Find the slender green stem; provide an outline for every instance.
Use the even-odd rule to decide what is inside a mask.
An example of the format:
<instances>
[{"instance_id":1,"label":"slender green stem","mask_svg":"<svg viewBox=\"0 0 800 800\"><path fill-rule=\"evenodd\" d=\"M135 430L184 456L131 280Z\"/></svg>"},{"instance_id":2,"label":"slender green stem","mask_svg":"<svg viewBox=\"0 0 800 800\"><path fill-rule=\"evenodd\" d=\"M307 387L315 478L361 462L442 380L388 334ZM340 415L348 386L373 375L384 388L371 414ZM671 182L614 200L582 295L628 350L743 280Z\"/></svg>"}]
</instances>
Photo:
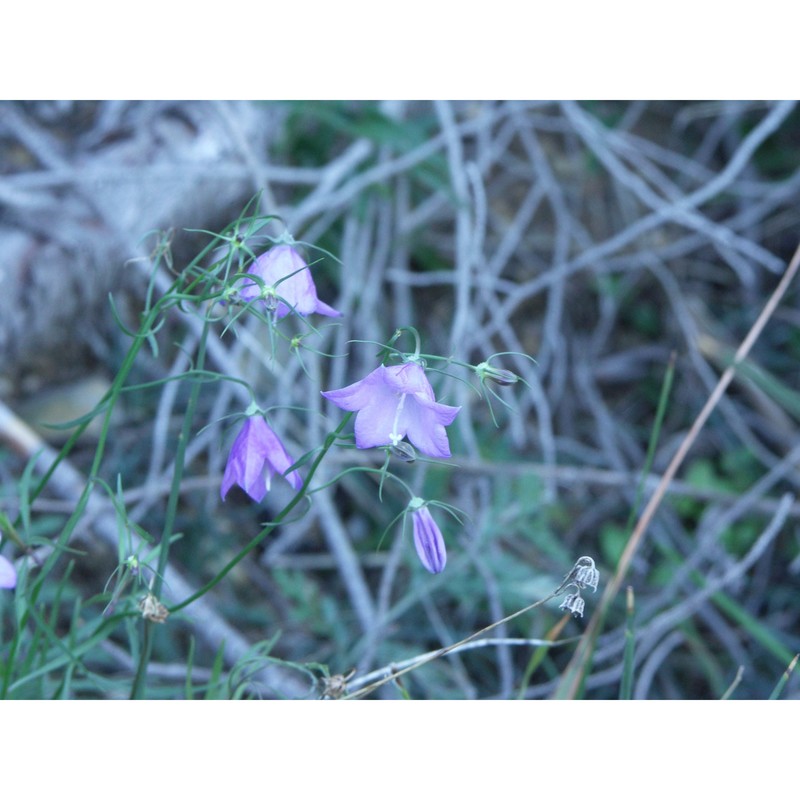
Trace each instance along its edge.
<instances>
[{"instance_id":1,"label":"slender green stem","mask_svg":"<svg viewBox=\"0 0 800 800\"><path fill-rule=\"evenodd\" d=\"M720 699L723 700L729 700L740 683L744 674L744 667L740 665L737 670L737 672L733 680Z\"/></svg>"},{"instance_id":2,"label":"slender green stem","mask_svg":"<svg viewBox=\"0 0 800 800\"><path fill-rule=\"evenodd\" d=\"M635 649L635 604L633 588L629 586L627 590L626 605L626 617L625 640L623 663L623 671L620 689L619 698L623 700L632 699Z\"/></svg>"},{"instance_id":3,"label":"slender green stem","mask_svg":"<svg viewBox=\"0 0 800 800\"><path fill-rule=\"evenodd\" d=\"M202 384L198 382L193 382L181 431L178 441L171 486L160 543L158 566L151 591L156 597L160 596L165 571L168 563L170 546L173 535L185 464L185 454L192 429L194 414ZM131 693L131 699L141 699L144 695L148 666L152 654L153 636L153 623L145 619L145 636ZM209 325L207 321L203 327L198 346L196 361L196 368L202 371L204 367Z\"/></svg>"},{"instance_id":4,"label":"slender green stem","mask_svg":"<svg viewBox=\"0 0 800 800\"><path fill-rule=\"evenodd\" d=\"M161 297L154 301L156 285L155 277L162 261L167 261L171 270L168 239L161 240L151 258L153 268L138 328L135 333L120 326L131 338L128 350L110 387L93 411L80 420L65 443L26 498L28 505L37 499L93 419L102 414L102 423L92 463L74 509L53 544L52 550L31 581L26 604L20 615L10 650L10 656L0 682L0 696L4 697L13 690L11 666L21 650L21 632L25 630L31 616L38 623L33 633L33 642L25 646L30 659L37 650L36 638L41 634L43 617L36 607L48 577L62 555L79 521L84 513L101 469L111 427L112 412L121 393L130 389L125 385L145 341L156 349L155 335L163 324L166 312L177 305L181 311L185 302L196 305L219 295L218 287L230 270L235 255L234 236L213 233L213 239L175 279ZM153 587L159 591L173 532L181 481L186 443L190 432L194 406L199 392L200 382L196 382L182 434L159 557L158 585ZM141 696L151 646L149 625L145 627L144 653L134 692L135 696ZM199 266L212 250L225 241L232 243L228 255L207 269ZM258 223L261 217L242 217L225 230L235 233L241 223ZM210 321L206 319L198 368L202 371L202 354ZM6 521L12 532L21 521L20 515L14 522Z\"/></svg>"},{"instance_id":5,"label":"slender green stem","mask_svg":"<svg viewBox=\"0 0 800 800\"><path fill-rule=\"evenodd\" d=\"M646 477L650 474L655 457L661 430L665 417L674 377L677 354L673 351L670 356L662 384L653 426L651 430L645 460L637 487L635 499L630 511L626 526L626 535L630 535L640 509L646 483Z\"/></svg>"},{"instance_id":6,"label":"slender green stem","mask_svg":"<svg viewBox=\"0 0 800 800\"><path fill-rule=\"evenodd\" d=\"M795 669L800 658L800 654L796 654L791 661L789 665L778 682L775 688L768 698L770 700L777 700Z\"/></svg>"},{"instance_id":7,"label":"slender green stem","mask_svg":"<svg viewBox=\"0 0 800 800\"><path fill-rule=\"evenodd\" d=\"M185 463L185 453L191 434L196 407L202 385L200 382L194 382L190 394L177 447L176 457L172 483L166 511L165 521L159 553L158 567L152 591L157 597L160 593L163 581L163 575L167 566L172 535L174 531L177 508L180 497L183 474ZM202 371L204 367L209 327L207 322L203 327L198 347L196 362L196 369Z\"/></svg>"},{"instance_id":8,"label":"slender green stem","mask_svg":"<svg viewBox=\"0 0 800 800\"><path fill-rule=\"evenodd\" d=\"M74 510L65 524L49 556L40 569L35 581L32 585L29 600L29 606L35 604L48 575L61 555L85 509L92 491L93 483L99 472L111 424L111 417L114 406L141 347L144 339L138 338L133 341L111 386L98 406L106 405L106 409L95 453L86 482ZM32 494L31 501L42 491L58 465L66 456L73 442L90 421L88 420L80 426L62 449ZM154 312L150 313L142 325L142 330L155 319ZM28 618L29 607L22 616L19 627L24 627Z\"/></svg>"}]
</instances>

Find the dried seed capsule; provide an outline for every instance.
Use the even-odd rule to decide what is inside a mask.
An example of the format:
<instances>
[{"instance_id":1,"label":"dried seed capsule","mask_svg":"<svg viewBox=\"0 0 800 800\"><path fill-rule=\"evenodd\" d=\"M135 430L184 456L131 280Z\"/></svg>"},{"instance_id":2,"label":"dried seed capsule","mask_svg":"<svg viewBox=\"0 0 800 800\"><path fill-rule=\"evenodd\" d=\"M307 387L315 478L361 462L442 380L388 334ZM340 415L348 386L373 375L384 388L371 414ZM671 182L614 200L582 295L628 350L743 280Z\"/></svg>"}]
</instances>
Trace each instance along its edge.
<instances>
[{"instance_id":1,"label":"dried seed capsule","mask_svg":"<svg viewBox=\"0 0 800 800\"><path fill-rule=\"evenodd\" d=\"M566 595L563 601L559 607L559 609L568 611L576 617L582 617L585 606L585 602L578 592Z\"/></svg>"}]
</instances>

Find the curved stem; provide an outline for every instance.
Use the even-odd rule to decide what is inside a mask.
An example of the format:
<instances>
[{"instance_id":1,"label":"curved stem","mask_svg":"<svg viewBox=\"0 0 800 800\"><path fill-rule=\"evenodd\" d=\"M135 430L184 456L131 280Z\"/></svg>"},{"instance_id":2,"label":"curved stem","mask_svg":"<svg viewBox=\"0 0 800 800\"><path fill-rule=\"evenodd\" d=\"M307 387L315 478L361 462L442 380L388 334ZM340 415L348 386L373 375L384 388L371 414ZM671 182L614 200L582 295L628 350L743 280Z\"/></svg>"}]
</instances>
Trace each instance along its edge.
<instances>
[{"instance_id":1,"label":"curved stem","mask_svg":"<svg viewBox=\"0 0 800 800\"><path fill-rule=\"evenodd\" d=\"M376 689L421 666L437 659L459 648L483 634L521 615L534 608L542 605L558 595L558 589L545 597L481 629L453 644L432 653L429 657L420 659L406 668L393 672L386 677L376 681L361 689L341 698L343 700L357 699L371 693Z\"/></svg>"},{"instance_id":2,"label":"curved stem","mask_svg":"<svg viewBox=\"0 0 800 800\"><path fill-rule=\"evenodd\" d=\"M170 493L168 500L164 524L160 541L158 565L151 590L157 598L161 593L163 578L168 562L171 540L173 535L185 463L185 452L191 433L195 410L201 387L201 382L193 382L181 432L179 436ZM139 661L131 692L131 699L141 699L144 694L147 671L152 652L153 636L153 621L145 620L145 634ZM198 345L197 362L197 369L202 371L204 366L209 327L209 323L205 322Z\"/></svg>"}]
</instances>

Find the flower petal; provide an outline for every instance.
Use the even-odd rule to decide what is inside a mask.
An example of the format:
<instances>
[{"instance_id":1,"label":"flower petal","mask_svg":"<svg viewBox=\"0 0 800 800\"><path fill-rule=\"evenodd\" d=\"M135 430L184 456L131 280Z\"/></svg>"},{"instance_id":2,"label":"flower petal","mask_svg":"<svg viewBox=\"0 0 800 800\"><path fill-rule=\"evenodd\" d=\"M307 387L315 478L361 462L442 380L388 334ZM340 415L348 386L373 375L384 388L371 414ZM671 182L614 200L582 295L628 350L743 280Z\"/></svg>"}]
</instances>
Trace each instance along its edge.
<instances>
[{"instance_id":1,"label":"flower petal","mask_svg":"<svg viewBox=\"0 0 800 800\"><path fill-rule=\"evenodd\" d=\"M334 317L342 316L341 312L333 308L322 301L318 299L315 310L319 314L327 316Z\"/></svg>"},{"instance_id":2,"label":"flower petal","mask_svg":"<svg viewBox=\"0 0 800 800\"><path fill-rule=\"evenodd\" d=\"M267 490L263 472L267 449L261 443L262 426L267 427L262 417L247 417L231 449L222 482L221 492L223 499L234 483L241 487L257 502L261 502Z\"/></svg>"},{"instance_id":3,"label":"flower petal","mask_svg":"<svg viewBox=\"0 0 800 800\"><path fill-rule=\"evenodd\" d=\"M275 474L283 475L294 463L288 454L279 438L269 426L264 421L264 429L262 433L265 449L267 469L270 475ZM302 480L297 470L285 475L285 478L295 490L299 490L302 485Z\"/></svg>"},{"instance_id":4,"label":"flower petal","mask_svg":"<svg viewBox=\"0 0 800 800\"><path fill-rule=\"evenodd\" d=\"M394 390L406 394L415 394L419 393L431 401L435 400L434 393L422 367L418 364L412 362L384 368L383 381Z\"/></svg>"},{"instance_id":5,"label":"flower petal","mask_svg":"<svg viewBox=\"0 0 800 800\"><path fill-rule=\"evenodd\" d=\"M17 580L16 570L11 562L6 558L0 555L0 588L7 589L11 589L15 588Z\"/></svg>"},{"instance_id":6,"label":"flower petal","mask_svg":"<svg viewBox=\"0 0 800 800\"><path fill-rule=\"evenodd\" d=\"M320 392L323 396L345 411L358 411L373 401L376 392L381 390L383 379L381 371L383 367L373 371L363 379L340 389Z\"/></svg>"},{"instance_id":7,"label":"flower petal","mask_svg":"<svg viewBox=\"0 0 800 800\"><path fill-rule=\"evenodd\" d=\"M452 423L460 408L449 406L423 399L418 396L408 396L402 412L401 419L402 426L412 444L424 454L432 457L445 458L450 458L449 440L444 425Z\"/></svg>"},{"instance_id":8,"label":"flower petal","mask_svg":"<svg viewBox=\"0 0 800 800\"><path fill-rule=\"evenodd\" d=\"M360 449L383 446L393 444L392 436L394 432L396 413L399 402L399 398L390 394L375 394L371 403L358 412L354 428L356 442L356 446ZM398 427L397 432L398 440L404 436L404 432Z\"/></svg>"},{"instance_id":9,"label":"flower petal","mask_svg":"<svg viewBox=\"0 0 800 800\"><path fill-rule=\"evenodd\" d=\"M231 449L221 484L221 494L223 501L234 484L239 485L256 502L262 501L271 484L271 477L275 474L282 474L292 466L293 462L278 437L261 416L251 416L246 419ZM286 475L286 479L296 491L302 486L302 479L297 471Z\"/></svg>"}]
</instances>

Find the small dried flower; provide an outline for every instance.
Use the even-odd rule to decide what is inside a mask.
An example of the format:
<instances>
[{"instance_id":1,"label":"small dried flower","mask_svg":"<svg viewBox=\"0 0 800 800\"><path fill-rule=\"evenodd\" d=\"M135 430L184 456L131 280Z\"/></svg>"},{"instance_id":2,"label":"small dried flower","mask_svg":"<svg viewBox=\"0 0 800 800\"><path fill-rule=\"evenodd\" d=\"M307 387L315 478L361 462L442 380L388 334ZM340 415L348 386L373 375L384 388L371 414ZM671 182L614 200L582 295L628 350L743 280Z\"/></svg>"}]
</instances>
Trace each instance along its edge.
<instances>
[{"instance_id":1,"label":"small dried flower","mask_svg":"<svg viewBox=\"0 0 800 800\"><path fill-rule=\"evenodd\" d=\"M3 556L0 556L0 588L5 589L14 589L17 582L17 575L13 563ZM3 539L0 536L0 541Z\"/></svg>"},{"instance_id":2,"label":"small dried flower","mask_svg":"<svg viewBox=\"0 0 800 800\"><path fill-rule=\"evenodd\" d=\"M563 588L571 584L575 585L579 589L591 588L596 591L599 581L599 573L592 558L584 556L579 558L570 571L565 576L560 588Z\"/></svg>"},{"instance_id":3,"label":"small dried flower","mask_svg":"<svg viewBox=\"0 0 800 800\"><path fill-rule=\"evenodd\" d=\"M590 587L595 592L599 582L599 572L595 566L595 561L590 557L584 556L579 558L565 577L555 594L559 594L567 588L574 587L576 590L566 595L559 608L570 612L576 617L583 617L585 602L579 593L584 589Z\"/></svg>"},{"instance_id":4,"label":"small dried flower","mask_svg":"<svg viewBox=\"0 0 800 800\"><path fill-rule=\"evenodd\" d=\"M589 587L596 591L599 581L599 573L592 558L583 556L579 558L574 567L574 576L572 580L580 590Z\"/></svg>"},{"instance_id":5,"label":"small dried flower","mask_svg":"<svg viewBox=\"0 0 800 800\"><path fill-rule=\"evenodd\" d=\"M574 617L582 617L585 606L585 602L579 593L580 592L577 592L566 595L563 601L559 607L559 609L568 611L573 614Z\"/></svg>"},{"instance_id":6,"label":"small dried flower","mask_svg":"<svg viewBox=\"0 0 800 800\"><path fill-rule=\"evenodd\" d=\"M415 546L418 556L426 570L434 574L442 572L446 564L446 549L442 533L432 517L424 500L415 496L409 504L409 508L412 512L413 534Z\"/></svg>"},{"instance_id":7,"label":"small dried flower","mask_svg":"<svg viewBox=\"0 0 800 800\"><path fill-rule=\"evenodd\" d=\"M139 608L143 618L155 623L163 624L169 615L169 611L158 599L154 594L149 592L139 601Z\"/></svg>"},{"instance_id":8,"label":"small dried flower","mask_svg":"<svg viewBox=\"0 0 800 800\"><path fill-rule=\"evenodd\" d=\"M285 473L293 464L281 441L261 416L257 415L247 418L231 449L221 484L221 496L223 500L234 484L239 485L255 502L261 502L271 486L272 475ZM297 491L302 487L302 481L297 471L292 471L285 476L290 485Z\"/></svg>"},{"instance_id":9,"label":"small dried flower","mask_svg":"<svg viewBox=\"0 0 800 800\"><path fill-rule=\"evenodd\" d=\"M272 248L257 258L247 272L263 281L263 287L255 281L245 279L239 291L239 298L243 301L261 301L266 309L270 311L274 310L277 318L284 318L291 310L303 317L315 312L327 316L340 316L340 312L318 299L315 285L306 262L294 248L287 244L282 244Z\"/></svg>"},{"instance_id":10,"label":"small dried flower","mask_svg":"<svg viewBox=\"0 0 800 800\"><path fill-rule=\"evenodd\" d=\"M358 448L397 446L405 436L424 455L442 458L450 458L449 443L445 427L453 422L460 408L438 403L422 366L414 361L400 365L387 367L382 365L361 380L341 389L322 392L323 396L343 410L357 412L355 424L355 439Z\"/></svg>"}]
</instances>

